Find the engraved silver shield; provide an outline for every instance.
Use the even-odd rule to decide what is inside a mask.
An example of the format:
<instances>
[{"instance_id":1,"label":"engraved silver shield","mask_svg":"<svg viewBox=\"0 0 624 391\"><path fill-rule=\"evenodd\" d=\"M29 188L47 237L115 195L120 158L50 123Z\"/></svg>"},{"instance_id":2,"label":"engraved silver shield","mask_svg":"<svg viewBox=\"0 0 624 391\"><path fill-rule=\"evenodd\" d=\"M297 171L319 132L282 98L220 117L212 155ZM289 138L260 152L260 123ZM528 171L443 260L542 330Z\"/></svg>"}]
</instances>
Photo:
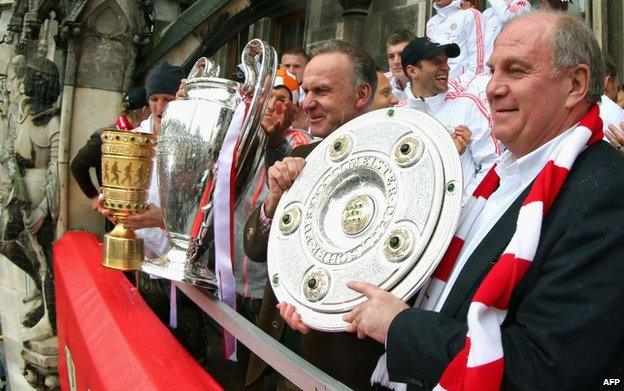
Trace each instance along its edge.
<instances>
[{"instance_id":1,"label":"engraved silver shield","mask_svg":"<svg viewBox=\"0 0 624 391\"><path fill-rule=\"evenodd\" d=\"M289 191L282 196L274 217L268 247L268 263L269 277L277 299L295 305L305 324L321 331L344 331L346 324L341 317L367 298L347 287L346 283L353 280L370 282L405 300L412 296L426 281L440 261L454 233L459 217L463 185L459 156L450 135L443 125L427 114L411 109L393 108L373 111L346 123L321 142L307 158L305 167Z\"/></svg>"}]
</instances>

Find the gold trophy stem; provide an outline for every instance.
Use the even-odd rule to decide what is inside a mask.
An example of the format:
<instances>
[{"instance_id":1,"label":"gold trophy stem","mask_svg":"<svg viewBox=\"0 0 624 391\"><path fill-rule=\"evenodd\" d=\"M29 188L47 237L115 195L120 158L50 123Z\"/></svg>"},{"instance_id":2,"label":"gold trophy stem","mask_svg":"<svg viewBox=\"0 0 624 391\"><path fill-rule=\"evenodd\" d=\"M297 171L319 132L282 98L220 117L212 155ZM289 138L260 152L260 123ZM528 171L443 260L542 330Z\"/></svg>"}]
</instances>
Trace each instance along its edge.
<instances>
[{"instance_id":1,"label":"gold trophy stem","mask_svg":"<svg viewBox=\"0 0 624 391\"><path fill-rule=\"evenodd\" d=\"M104 241L104 254L102 264L106 267L124 271L131 270L138 270L144 258L143 245L143 239L137 238L133 231L125 227L121 224L117 224L113 230L109 233L105 234Z\"/></svg>"}]
</instances>

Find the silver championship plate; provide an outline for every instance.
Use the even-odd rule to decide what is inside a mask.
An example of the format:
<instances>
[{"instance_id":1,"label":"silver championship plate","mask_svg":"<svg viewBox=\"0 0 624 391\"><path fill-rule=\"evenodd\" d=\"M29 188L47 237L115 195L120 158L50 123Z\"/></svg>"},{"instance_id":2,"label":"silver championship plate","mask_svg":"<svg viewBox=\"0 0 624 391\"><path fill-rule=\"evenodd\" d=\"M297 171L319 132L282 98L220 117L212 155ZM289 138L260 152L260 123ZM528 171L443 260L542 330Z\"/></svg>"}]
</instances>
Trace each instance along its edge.
<instances>
[{"instance_id":1,"label":"silver championship plate","mask_svg":"<svg viewBox=\"0 0 624 391\"><path fill-rule=\"evenodd\" d=\"M460 160L455 146L445 127L429 115L412 109L391 108L373 111L345 124L320 143L307 158L305 167L291 188L281 197L271 228L268 246L268 268L270 281L277 299L295 305L304 323L314 329L332 332L344 331L346 324L341 317L367 298L348 288L345 283L352 280L369 282L390 292L406 301L426 282L442 258L455 230L459 217L463 187Z\"/></svg>"},{"instance_id":2,"label":"silver championship plate","mask_svg":"<svg viewBox=\"0 0 624 391\"><path fill-rule=\"evenodd\" d=\"M171 248L166 256L160 259L144 262L141 268L144 272L171 280L184 281L208 288L215 288L216 279L204 254L212 244L212 222L213 194L217 171L216 165L224 139L238 106L246 102L248 109L245 113L238 142L235 187L238 202L263 156L265 140L264 133L259 128L259 123L269 100L277 67L277 57L274 48L255 38L243 48L242 61L246 79L244 84L217 77L219 71L217 66L205 57L198 60L184 85L187 98L169 103L163 117L156 155L160 199Z\"/></svg>"}]
</instances>

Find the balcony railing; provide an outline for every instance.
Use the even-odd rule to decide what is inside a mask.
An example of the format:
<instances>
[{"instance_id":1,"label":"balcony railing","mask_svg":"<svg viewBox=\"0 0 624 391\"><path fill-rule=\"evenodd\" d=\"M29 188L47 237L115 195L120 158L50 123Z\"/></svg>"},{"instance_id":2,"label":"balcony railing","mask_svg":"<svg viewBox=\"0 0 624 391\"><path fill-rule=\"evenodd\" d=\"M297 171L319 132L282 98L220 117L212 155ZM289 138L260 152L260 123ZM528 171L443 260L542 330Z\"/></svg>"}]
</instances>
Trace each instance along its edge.
<instances>
[{"instance_id":1,"label":"balcony railing","mask_svg":"<svg viewBox=\"0 0 624 391\"><path fill-rule=\"evenodd\" d=\"M261 330L227 305L208 292L186 283L174 283L176 287L188 297L208 315L248 348L282 375L302 389L319 391L326 390L349 390L349 388L320 370L290 350Z\"/></svg>"}]
</instances>

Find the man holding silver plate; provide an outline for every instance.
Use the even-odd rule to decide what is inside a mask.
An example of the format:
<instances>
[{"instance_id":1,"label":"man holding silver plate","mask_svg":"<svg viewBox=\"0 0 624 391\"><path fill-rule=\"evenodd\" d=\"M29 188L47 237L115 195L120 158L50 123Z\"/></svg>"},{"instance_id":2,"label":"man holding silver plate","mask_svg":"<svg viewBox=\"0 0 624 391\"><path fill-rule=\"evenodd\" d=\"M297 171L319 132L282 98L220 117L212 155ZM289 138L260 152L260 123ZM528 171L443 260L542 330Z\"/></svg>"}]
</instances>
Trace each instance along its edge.
<instances>
[{"instance_id":1,"label":"man holding silver plate","mask_svg":"<svg viewBox=\"0 0 624 391\"><path fill-rule=\"evenodd\" d=\"M364 296L347 288L346 282L353 279L370 281L406 299L424 282L441 257L452 235L458 218L461 199L462 179L458 148L444 127L428 115L409 109L386 109L364 114L369 108L376 78L371 58L345 43L332 43L315 55L304 72L303 88L308 91L302 108L309 114L312 134L325 139L322 143L295 150L293 156L276 163L269 171L269 196L247 221L245 240L247 254L253 260L268 259L269 282L277 297L281 314L287 319L301 315L307 326L300 323L296 329L304 333L301 340L301 355L326 372L356 389L368 387L369 378L382 347L370 340L358 341L356 337L344 333L346 324L341 317L364 300ZM265 300L260 323L271 320L269 302ZM366 84L359 84L362 77L357 70L370 69ZM419 208L406 208L406 205L419 205ZM347 62L353 52L357 58Z\"/></svg>"}]
</instances>

